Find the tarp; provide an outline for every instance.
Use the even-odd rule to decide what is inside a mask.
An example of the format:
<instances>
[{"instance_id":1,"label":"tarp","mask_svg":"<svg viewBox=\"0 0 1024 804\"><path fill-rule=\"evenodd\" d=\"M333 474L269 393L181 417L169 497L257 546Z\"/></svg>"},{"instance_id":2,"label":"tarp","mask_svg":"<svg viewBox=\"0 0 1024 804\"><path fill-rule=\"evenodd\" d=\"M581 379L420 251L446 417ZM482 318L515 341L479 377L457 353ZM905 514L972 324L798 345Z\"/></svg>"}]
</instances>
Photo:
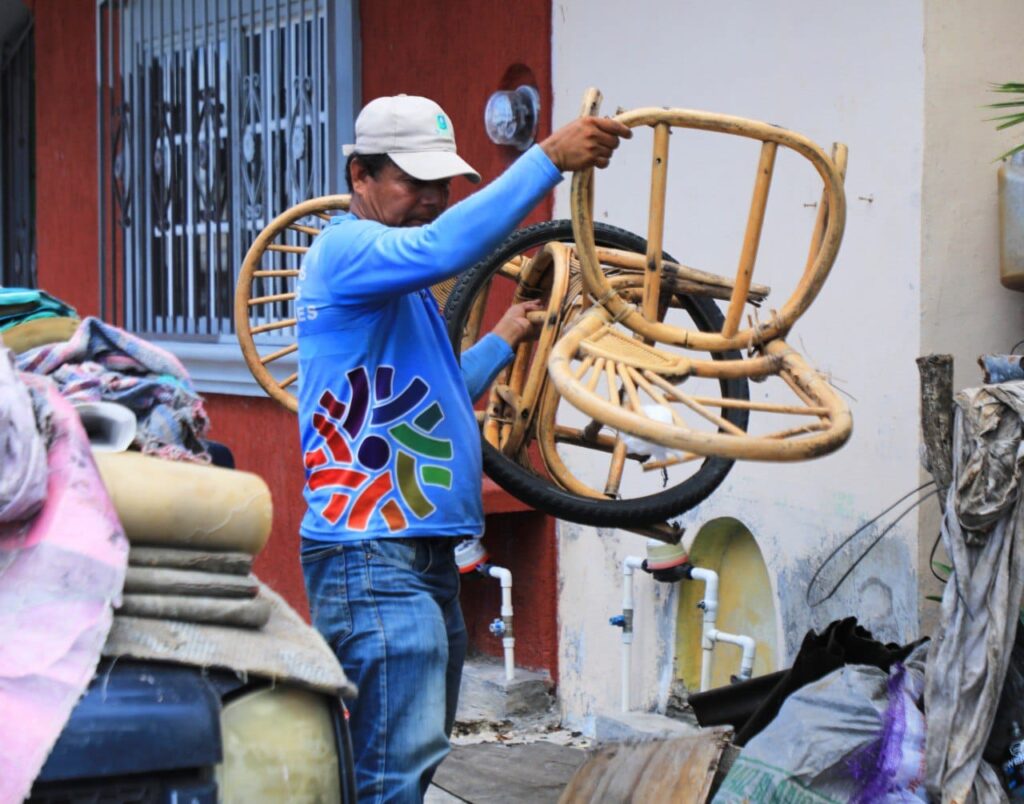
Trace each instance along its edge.
<instances>
[{"instance_id":1,"label":"tarp","mask_svg":"<svg viewBox=\"0 0 1024 804\"><path fill-rule=\"evenodd\" d=\"M953 476L942 526L942 538L953 568L943 596L940 626L933 639L927 666L925 700L928 729L926 783L930 794L940 802L985 802L1007 800L991 767L981 760L1010 660L1024 589L1024 507L1020 489L1024 406L1024 383L1016 382L965 390L958 394L954 429Z\"/></svg>"}]
</instances>

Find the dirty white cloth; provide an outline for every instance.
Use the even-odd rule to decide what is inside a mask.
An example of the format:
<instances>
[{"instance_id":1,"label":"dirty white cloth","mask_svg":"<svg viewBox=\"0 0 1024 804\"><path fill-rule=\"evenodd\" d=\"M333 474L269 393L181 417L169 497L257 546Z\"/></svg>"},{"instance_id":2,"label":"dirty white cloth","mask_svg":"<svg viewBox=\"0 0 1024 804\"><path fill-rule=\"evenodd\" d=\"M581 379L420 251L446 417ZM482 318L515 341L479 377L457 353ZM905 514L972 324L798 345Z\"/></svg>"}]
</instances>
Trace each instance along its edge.
<instances>
[{"instance_id":1,"label":"dirty white cloth","mask_svg":"<svg viewBox=\"0 0 1024 804\"><path fill-rule=\"evenodd\" d=\"M39 431L29 390L18 377L10 351L0 346L0 523L22 521L34 515L41 507L46 497L47 485L47 454L45 441Z\"/></svg>"},{"instance_id":2,"label":"dirty white cloth","mask_svg":"<svg viewBox=\"0 0 1024 804\"><path fill-rule=\"evenodd\" d=\"M119 603L127 562L128 544L93 459L87 437L76 413L47 378L23 374L24 381L50 411L53 435L46 456L48 469L46 499L39 513L23 522L0 523L0 804L23 801L74 707L92 677L113 618L112 606Z\"/></svg>"},{"instance_id":3,"label":"dirty white cloth","mask_svg":"<svg viewBox=\"0 0 1024 804\"><path fill-rule=\"evenodd\" d=\"M953 476L942 526L942 537L954 569L943 595L940 626L932 641L926 674L925 705L927 720L926 785L931 796L941 803L1006 801L994 771L982 759L1008 667L1024 590L1024 506L1020 493L1024 399L1024 382L1014 382L965 390L957 394L953 452Z\"/></svg>"}]
</instances>

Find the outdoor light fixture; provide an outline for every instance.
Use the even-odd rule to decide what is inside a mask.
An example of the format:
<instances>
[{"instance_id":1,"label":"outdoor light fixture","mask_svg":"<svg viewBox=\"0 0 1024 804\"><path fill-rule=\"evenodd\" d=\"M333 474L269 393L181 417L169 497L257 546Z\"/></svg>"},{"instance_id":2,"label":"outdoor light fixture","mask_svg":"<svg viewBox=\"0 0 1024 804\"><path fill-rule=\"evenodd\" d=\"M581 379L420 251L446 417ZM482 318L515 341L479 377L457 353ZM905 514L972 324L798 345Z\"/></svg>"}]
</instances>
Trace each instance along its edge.
<instances>
[{"instance_id":1,"label":"outdoor light fixture","mask_svg":"<svg viewBox=\"0 0 1024 804\"><path fill-rule=\"evenodd\" d=\"M484 118L486 132L494 143L513 147L524 152L534 141L538 125L540 106L540 97L538 92L533 86L523 85L513 90L501 90L492 94L486 104Z\"/></svg>"}]
</instances>

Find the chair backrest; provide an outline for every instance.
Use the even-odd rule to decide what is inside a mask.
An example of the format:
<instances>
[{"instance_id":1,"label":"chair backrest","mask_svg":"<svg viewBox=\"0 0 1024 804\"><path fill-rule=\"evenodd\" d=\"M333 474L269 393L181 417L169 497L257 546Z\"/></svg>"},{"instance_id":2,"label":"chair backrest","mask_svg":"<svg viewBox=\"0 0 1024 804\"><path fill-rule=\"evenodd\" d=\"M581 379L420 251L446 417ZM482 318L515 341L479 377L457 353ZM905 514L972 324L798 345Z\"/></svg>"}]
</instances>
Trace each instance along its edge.
<instances>
[{"instance_id":1,"label":"chair backrest","mask_svg":"<svg viewBox=\"0 0 1024 804\"><path fill-rule=\"evenodd\" d=\"M808 138L794 132L762 122L725 115L682 109L642 108L617 114L615 119L631 128L647 126L654 130L650 199L648 213L648 266L643 303L639 309L630 306L609 284L601 269L593 235L594 169L577 172L573 177L571 203L574 232L584 275L594 297L623 325L654 341L674 344L703 351L718 352L754 346L784 336L817 296L836 258L845 225L845 197L842 180L846 156L845 146L836 146L832 159ZM669 140L671 129L692 129L751 139L762 142L754 176L753 191L731 296L720 333L694 331L656 320L662 267ZM758 252L778 148L787 148L809 161L823 182L818 214L810 240L807 259L794 292L764 322L741 329L742 320ZM584 103L587 112L595 113L601 97L595 92Z\"/></svg>"},{"instance_id":2,"label":"chair backrest","mask_svg":"<svg viewBox=\"0 0 1024 804\"><path fill-rule=\"evenodd\" d=\"M271 364L283 365L287 357L297 352L296 332L295 285L305 253L334 213L347 211L351 200L350 195L333 195L311 199L290 208L277 217L260 232L245 256L237 282L234 313L237 338L249 369L267 394L294 413L299 403L294 392L300 380L293 360L288 369L281 370ZM441 282L431 288L439 309L443 308L456 282L455 277Z\"/></svg>"}]
</instances>

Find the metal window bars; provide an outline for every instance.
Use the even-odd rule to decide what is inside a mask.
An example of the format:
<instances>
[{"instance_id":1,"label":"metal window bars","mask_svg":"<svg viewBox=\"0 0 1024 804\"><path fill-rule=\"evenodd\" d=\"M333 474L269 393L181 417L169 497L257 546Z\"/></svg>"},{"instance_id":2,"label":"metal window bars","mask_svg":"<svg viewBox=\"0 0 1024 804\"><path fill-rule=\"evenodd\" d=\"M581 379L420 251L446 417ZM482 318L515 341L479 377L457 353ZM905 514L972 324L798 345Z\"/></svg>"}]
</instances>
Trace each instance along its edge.
<instances>
[{"instance_id":1,"label":"metal window bars","mask_svg":"<svg viewBox=\"0 0 1024 804\"><path fill-rule=\"evenodd\" d=\"M33 23L30 15L24 26L4 42L0 42L0 286L36 287L34 156L35 134L34 87L34 42L32 34Z\"/></svg>"},{"instance_id":2,"label":"metal window bars","mask_svg":"<svg viewBox=\"0 0 1024 804\"><path fill-rule=\"evenodd\" d=\"M250 242L279 212L307 198L324 193L334 164L329 148L329 11L333 0L97 0L97 84L101 313L106 320L140 334L177 339L215 340L231 337L235 273ZM300 253L275 252L266 268L297 269ZM267 341L295 336L286 331L268 333ZM279 292L269 277L264 293Z\"/></svg>"}]
</instances>

